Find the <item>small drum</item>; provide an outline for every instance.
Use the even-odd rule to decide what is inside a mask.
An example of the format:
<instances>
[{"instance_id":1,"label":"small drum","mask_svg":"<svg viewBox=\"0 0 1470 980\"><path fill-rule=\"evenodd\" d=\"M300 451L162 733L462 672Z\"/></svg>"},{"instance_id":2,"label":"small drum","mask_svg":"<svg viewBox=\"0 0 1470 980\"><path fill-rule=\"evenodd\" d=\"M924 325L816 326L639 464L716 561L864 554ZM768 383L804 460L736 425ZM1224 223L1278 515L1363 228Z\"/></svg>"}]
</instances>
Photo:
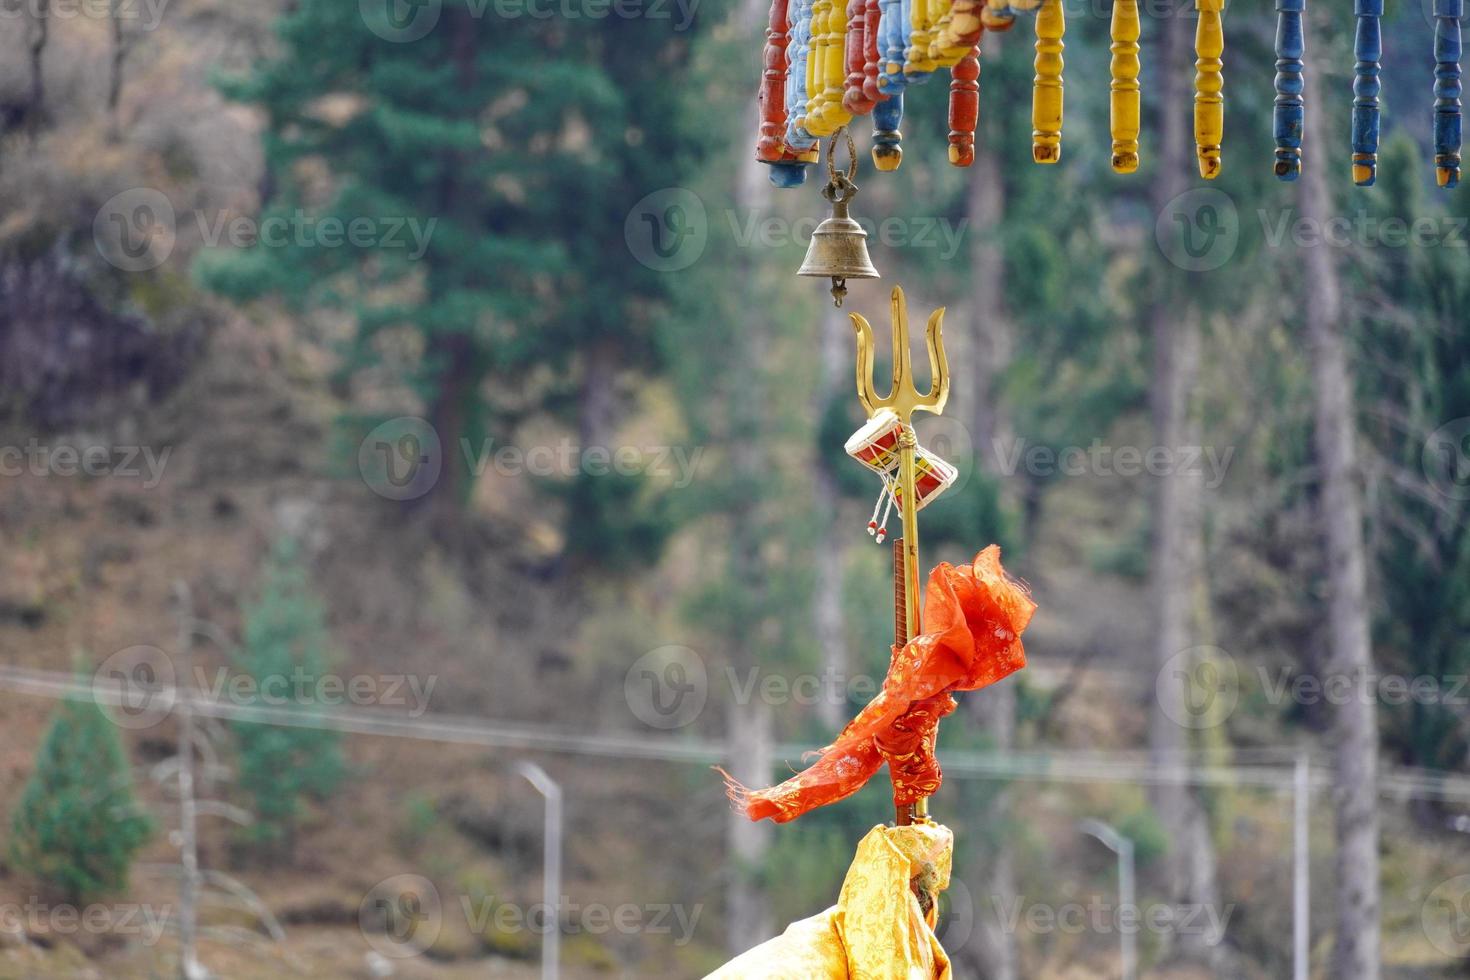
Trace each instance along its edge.
<instances>
[{"instance_id":1,"label":"small drum","mask_svg":"<svg viewBox=\"0 0 1470 980\"><path fill-rule=\"evenodd\" d=\"M888 514L895 505L902 514L899 442L903 427L897 415L889 409L880 409L868 422L848 439L844 448L848 454L879 475L883 485L866 529L880 543L886 539ZM919 511L955 482L958 476L956 468L928 450L918 446L915 451L915 487Z\"/></svg>"},{"instance_id":2,"label":"small drum","mask_svg":"<svg viewBox=\"0 0 1470 980\"><path fill-rule=\"evenodd\" d=\"M879 411L845 442L845 452L881 476L896 474L899 466L899 437L903 427L893 410L884 408Z\"/></svg>"},{"instance_id":3,"label":"small drum","mask_svg":"<svg viewBox=\"0 0 1470 980\"><path fill-rule=\"evenodd\" d=\"M954 483L958 475L956 468L933 453L921 447L916 451L915 466L915 490L918 501L918 511L922 509ZM903 505L899 480L895 477L891 482L893 497L901 513Z\"/></svg>"}]
</instances>

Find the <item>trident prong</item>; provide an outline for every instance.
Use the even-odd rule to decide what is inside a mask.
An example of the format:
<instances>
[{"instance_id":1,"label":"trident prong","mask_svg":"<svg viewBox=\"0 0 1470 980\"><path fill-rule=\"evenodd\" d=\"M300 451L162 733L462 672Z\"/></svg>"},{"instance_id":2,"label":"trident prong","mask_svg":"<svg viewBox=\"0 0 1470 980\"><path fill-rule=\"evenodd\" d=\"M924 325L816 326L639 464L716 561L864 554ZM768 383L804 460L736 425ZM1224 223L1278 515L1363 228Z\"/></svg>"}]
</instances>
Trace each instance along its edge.
<instances>
[{"instance_id":1,"label":"trident prong","mask_svg":"<svg viewBox=\"0 0 1470 980\"><path fill-rule=\"evenodd\" d=\"M940 415L949 395L948 366L942 339L942 327L945 309L941 308L931 314L926 329L926 337L931 375L930 390L922 395L914 386L908 331L908 315L905 296L901 287L895 286L891 295L891 309L893 344L893 376L890 392L881 398L876 394L874 380L875 342L871 324L860 314L850 314L858 339L856 377L859 399L869 418L882 408L892 409L904 425L909 425L912 413L918 409Z\"/></svg>"}]
</instances>

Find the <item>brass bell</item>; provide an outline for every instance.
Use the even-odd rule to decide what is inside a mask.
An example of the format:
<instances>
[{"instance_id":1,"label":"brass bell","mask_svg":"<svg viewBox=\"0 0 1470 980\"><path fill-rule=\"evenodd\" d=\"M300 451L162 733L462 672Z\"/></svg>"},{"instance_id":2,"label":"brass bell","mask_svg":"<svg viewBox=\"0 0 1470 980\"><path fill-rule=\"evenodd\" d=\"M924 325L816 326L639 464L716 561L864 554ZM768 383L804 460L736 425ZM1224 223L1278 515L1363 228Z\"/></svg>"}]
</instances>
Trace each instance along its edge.
<instances>
[{"instance_id":1,"label":"brass bell","mask_svg":"<svg viewBox=\"0 0 1470 980\"><path fill-rule=\"evenodd\" d=\"M831 153L829 149L829 182L821 193L832 204L832 215L821 223L813 233L805 260L798 272L798 276L830 278L833 284L832 293L835 305L841 307L847 292L846 279L877 279L880 275L871 262L866 243L867 235L858 222L849 217L849 205L859 189L852 179L856 169L855 153L847 174L837 172L831 163Z\"/></svg>"}]
</instances>

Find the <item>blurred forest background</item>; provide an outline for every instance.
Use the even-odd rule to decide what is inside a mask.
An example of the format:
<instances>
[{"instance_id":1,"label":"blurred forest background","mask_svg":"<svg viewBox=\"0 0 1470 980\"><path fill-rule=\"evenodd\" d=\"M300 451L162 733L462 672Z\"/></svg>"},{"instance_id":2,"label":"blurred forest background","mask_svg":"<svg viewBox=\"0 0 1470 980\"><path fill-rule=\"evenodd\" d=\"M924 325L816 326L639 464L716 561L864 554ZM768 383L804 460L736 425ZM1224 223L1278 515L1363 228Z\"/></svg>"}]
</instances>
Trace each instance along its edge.
<instances>
[{"instance_id":1,"label":"blurred forest background","mask_svg":"<svg viewBox=\"0 0 1470 980\"><path fill-rule=\"evenodd\" d=\"M0 977L203 975L179 953L197 917L197 961L218 976L537 976L541 935L522 921L475 913L540 902L542 802L512 765L534 759L564 787L568 823L561 922L563 976L692 977L833 901L859 835L891 814L886 782L789 827L750 827L731 814L712 761L764 785L834 734L882 677L892 632L890 554L862 533L877 487L840 447L862 421L852 385L853 333L820 282L793 277L823 203L817 185L776 192L751 154L766 13L757 0L619 5L167 0L88 4L30 0L0 9L0 718ZM1139 905L1180 914L1138 936L1141 976L1292 976L1293 766L1310 759L1311 977L1457 977L1470 974L1470 688L1470 196L1432 188L1433 33L1427 4L1394 4L1385 23L1385 144L1376 188L1349 182L1352 17L1343 5L1310 14L1305 179L1293 186L1271 177L1274 13L1261 3L1227 12L1225 175L1209 186L1197 179L1189 139L1194 17L1184 2L1145 5L1143 169L1124 178L1108 171L1108 4L1070 3L1062 164L1030 163L1031 18L984 42L977 165L947 165L944 79L910 89L902 170L858 177L880 283L855 283L847 305L884 327L890 285L903 283L916 320L942 304L955 389L945 416L918 422L921 442L960 467L960 481L923 514L926 561L964 560L994 541L1039 602L1023 674L963 701L941 736L956 765L932 807L959 842L942 934L959 976L997 979L1119 976L1116 862L1078 823L1102 819L1135 843ZM295 725L127 711L44 697L47 677L130 677L165 667L240 707L266 703L238 680L329 676L366 685L357 701L319 685L289 701ZM329 730L334 707L583 735L582 751L538 751ZM664 714L661 684L698 695L693 710ZM627 928L590 923L588 909L633 909ZM1106 913L1071 929L1055 919L1102 903ZM180 906L180 878L201 882L193 915ZM1346 697L1322 691L1341 675L1361 678ZM99 909L94 929L56 912Z\"/></svg>"}]
</instances>

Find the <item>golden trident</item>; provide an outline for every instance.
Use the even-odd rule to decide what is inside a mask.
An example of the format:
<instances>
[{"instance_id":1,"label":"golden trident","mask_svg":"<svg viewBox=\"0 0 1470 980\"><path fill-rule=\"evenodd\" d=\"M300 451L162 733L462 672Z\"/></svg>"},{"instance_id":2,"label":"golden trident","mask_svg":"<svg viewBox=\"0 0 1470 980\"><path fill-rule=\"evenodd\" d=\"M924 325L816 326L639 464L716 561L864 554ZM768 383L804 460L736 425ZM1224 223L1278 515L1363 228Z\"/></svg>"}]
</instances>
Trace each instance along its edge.
<instances>
[{"instance_id":1,"label":"golden trident","mask_svg":"<svg viewBox=\"0 0 1470 980\"><path fill-rule=\"evenodd\" d=\"M930 391L922 395L914 385L910 352L906 299L901 287L895 287L890 295L893 341L893 377L889 394L879 399L874 384L874 335L871 325L861 314L849 314L857 334L858 351L856 373L859 400L870 419L879 409L892 409L901 423L899 441L902 532L902 573L904 609L900 646L920 633L920 599L917 520L916 465L917 440L910 420L917 409L940 415L949 395L949 371L942 340L943 307L931 314L925 331L931 375ZM922 800L908 813L899 813L899 824L927 818L927 801Z\"/></svg>"}]
</instances>

